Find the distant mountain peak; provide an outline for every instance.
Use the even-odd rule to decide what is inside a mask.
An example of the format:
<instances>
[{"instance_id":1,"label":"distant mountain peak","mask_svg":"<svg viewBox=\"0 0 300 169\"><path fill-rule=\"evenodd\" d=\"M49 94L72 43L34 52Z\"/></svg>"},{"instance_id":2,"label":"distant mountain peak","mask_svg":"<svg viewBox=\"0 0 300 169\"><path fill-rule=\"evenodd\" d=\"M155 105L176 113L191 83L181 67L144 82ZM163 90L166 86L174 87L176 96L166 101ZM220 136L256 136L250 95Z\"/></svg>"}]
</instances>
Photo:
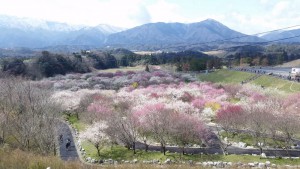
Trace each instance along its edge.
<instances>
[{"instance_id":1,"label":"distant mountain peak","mask_svg":"<svg viewBox=\"0 0 300 169\"><path fill-rule=\"evenodd\" d=\"M204 20L198 23L214 26L216 26L220 27L220 26L228 28L228 27L223 24L220 22L216 20L212 19L208 19Z\"/></svg>"},{"instance_id":2,"label":"distant mountain peak","mask_svg":"<svg viewBox=\"0 0 300 169\"><path fill-rule=\"evenodd\" d=\"M213 22L220 23L220 22L214 19L209 18L202 21L203 22Z\"/></svg>"}]
</instances>

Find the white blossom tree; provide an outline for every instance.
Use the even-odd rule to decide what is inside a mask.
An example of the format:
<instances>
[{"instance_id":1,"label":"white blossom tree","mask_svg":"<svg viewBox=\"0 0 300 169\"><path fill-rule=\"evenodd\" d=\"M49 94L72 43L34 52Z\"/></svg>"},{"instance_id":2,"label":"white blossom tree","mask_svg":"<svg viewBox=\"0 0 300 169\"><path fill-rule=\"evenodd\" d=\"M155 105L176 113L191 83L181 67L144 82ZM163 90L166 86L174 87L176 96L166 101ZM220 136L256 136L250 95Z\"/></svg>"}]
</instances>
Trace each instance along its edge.
<instances>
[{"instance_id":1,"label":"white blossom tree","mask_svg":"<svg viewBox=\"0 0 300 169\"><path fill-rule=\"evenodd\" d=\"M98 157L99 155L100 157L100 152L102 148L106 146L110 141L109 137L107 136L105 132L108 127L105 122L98 122L96 123L95 123L89 127L83 132L80 133L79 138L83 140L86 140L90 142L94 145L97 150Z\"/></svg>"}]
</instances>

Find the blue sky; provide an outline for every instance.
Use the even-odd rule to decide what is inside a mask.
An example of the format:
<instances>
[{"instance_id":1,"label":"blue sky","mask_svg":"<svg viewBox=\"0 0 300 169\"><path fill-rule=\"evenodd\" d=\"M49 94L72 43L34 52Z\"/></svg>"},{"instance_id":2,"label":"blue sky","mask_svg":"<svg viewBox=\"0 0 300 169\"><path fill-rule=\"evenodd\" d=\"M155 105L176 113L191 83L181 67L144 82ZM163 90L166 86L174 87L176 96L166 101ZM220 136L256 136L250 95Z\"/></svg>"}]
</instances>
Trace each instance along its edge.
<instances>
[{"instance_id":1,"label":"blue sky","mask_svg":"<svg viewBox=\"0 0 300 169\"><path fill-rule=\"evenodd\" d=\"M11 15L21 17L25 17L63 22L74 24L81 24L94 26L100 24L106 24L128 28L151 22L181 22L185 23L198 22L210 18L217 20L229 27L238 31L249 34L300 24L300 0L0 0L0 15Z\"/></svg>"}]
</instances>

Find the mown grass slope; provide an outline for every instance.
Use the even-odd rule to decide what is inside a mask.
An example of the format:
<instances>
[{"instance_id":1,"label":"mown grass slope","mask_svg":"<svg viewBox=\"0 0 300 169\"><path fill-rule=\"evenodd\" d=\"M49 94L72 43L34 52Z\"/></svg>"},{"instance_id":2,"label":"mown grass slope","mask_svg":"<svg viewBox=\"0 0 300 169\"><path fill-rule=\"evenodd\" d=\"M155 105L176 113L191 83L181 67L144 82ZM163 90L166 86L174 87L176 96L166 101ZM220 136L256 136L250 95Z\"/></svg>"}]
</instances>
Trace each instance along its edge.
<instances>
[{"instance_id":1,"label":"mown grass slope","mask_svg":"<svg viewBox=\"0 0 300 169\"><path fill-rule=\"evenodd\" d=\"M252 84L261 85L266 87L270 87L278 89L282 91L289 92L287 93L296 92L300 92L300 83L295 82L281 79L265 75L262 76L256 79L252 82L251 82Z\"/></svg>"},{"instance_id":2,"label":"mown grass slope","mask_svg":"<svg viewBox=\"0 0 300 169\"><path fill-rule=\"evenodd\" d=\"M246 80L254 76L254 74L246 72L242 72L226 70L225 69L223 70L218 70L218 71L206 74L200 74L199 77L201 81L207 81L215 83L241 83L241 82Z\"/></svg>"},{"instance_id":3,"label":"mown grass slope","mask_svg":"<svg viewBox=\"0 0 300 169\"><path fill-rule=\"evenodd\" d=\"M246 80L254 76L255 76L255 74L246 72L235 71L223 69L207 74L200 74L198 78L202 81L207 81L215 83L229 83L240 84L241 82ZM248 83L266 87L267 88L275 88L282 91L289 93L298 92L300 92L300 83L298 83L291 81L281 79L266 75L263 75L258 78Z\"/></svg>"}]
</instances>

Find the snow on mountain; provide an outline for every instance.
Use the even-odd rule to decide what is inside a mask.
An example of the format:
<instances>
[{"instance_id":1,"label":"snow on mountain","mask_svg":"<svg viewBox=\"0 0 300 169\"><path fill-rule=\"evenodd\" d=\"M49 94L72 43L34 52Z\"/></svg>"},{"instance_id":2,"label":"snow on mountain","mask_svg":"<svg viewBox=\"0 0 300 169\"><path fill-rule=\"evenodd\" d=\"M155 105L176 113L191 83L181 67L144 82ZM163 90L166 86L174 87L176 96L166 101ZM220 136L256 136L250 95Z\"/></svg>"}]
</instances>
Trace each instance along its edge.
<instances>
[{"instance_id":1,"label":"snow on mountain","mask_svg":"<svg viewBox=\"0 0 300 169\"><path fill-rule=\"evenodd\" d=\"M124 29L108 25L99 25L95 27L88 26L84 25L71 25L66 23L62 23L42 20L41 19L21 18L10 16L0 15L0 47L23 47L36 48L48 46L63 45L85 45L100 46L105 42L108 35L114 33L122 31Z\"/></svg>"},{"instance_id":2,"label":"snow on mountain","mask_svg":"<svg viewBox=\"0 0 300 169\"><path fill-rule=\"evenodd\" d=\"M6 27L22 29L28 30L41 29L52 31L60 31L62 32L77 31L81 29L90 29L97 28L97 29L105 34L109 34L119 32L125 30L124 28L117 27L109 25L103 24L93 27L92 26L80 25L72 25L65 23L63 23L48 21L40 19L24 18L20 18L12 16L0 15L0 26L2 27Z\"/></svg>"}]
</instances>

